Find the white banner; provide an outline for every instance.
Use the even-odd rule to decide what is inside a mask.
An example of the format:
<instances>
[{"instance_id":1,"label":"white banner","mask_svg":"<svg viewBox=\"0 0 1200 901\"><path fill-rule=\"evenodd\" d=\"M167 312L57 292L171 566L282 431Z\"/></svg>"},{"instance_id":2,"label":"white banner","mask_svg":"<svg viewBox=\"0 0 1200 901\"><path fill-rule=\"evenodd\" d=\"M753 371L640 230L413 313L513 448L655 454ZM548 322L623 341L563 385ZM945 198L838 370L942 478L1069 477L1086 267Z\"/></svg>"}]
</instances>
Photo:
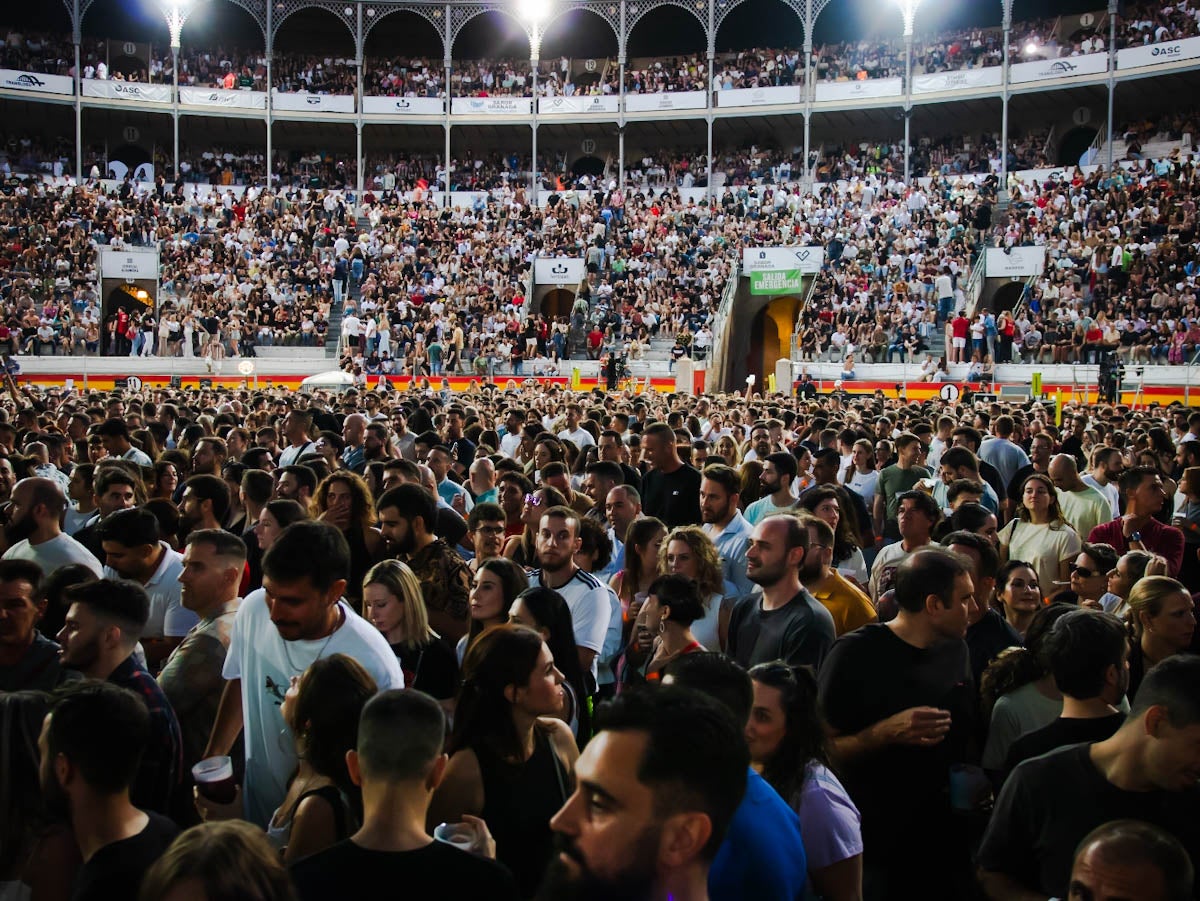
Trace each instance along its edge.
<instances>
[{"instance_id":1,"label":"white banner","mask_svg":"<svg viewBox=\"0 0 1200 901\"><path fill-rule=\"evenodd\" d=\"M1200 36L1180 40L1164 42L1145 46L1132 47L1117 51L1117 68L1122 70L1200 57Z\"/></svg>"},{"instance_id":2,"label":"white banner","mask_svg":"<svg viewBox=\"0 0 1200 901\"><path fill-rule=\"evenodd\" d=\"M817 83L815 90L815 101L839 101L875 98L898 97L903 94L903 83L901 78L887 78L845 82Z\"/></svg>"},{"instance_id":3,"label":"white banner","mask_svg":"<svg viewBox=\"0 0 1200 901\"><path fill-rule=\"evenodd\" d=\"M1013 64L1010 68L1010 82L1015 84L1043 80L1077 77L1087 75L1107 73L1108 53L1095 53L1081 56L1066 57L1050 60L1038 60L1030 62Z\"/></svg>"},{"instance_id":4,"label":"white banner","mask_svg":"<svg viewBox=\"0 0 1200 901\"><path fill-rule=\"evenodd\" d=\"M643 94L627 94L625 98L625 106L626 112L649 112L694 109L704 109L706 105L706 95L704 91L689 91L687 92L670 92Z\"/></svg>"},{"instance_id":5,"label":"white banner","mask_svg":"<svg viewBox=\"0 0 1200 901\"><path fill-rule=\"evenodd\" d=\"M1046 250L1044 246L1017 246L1008 249L991 247L986 248L985 273L988 278L1018 276L1025 277L1041 274L1045 267Z\"/></svg>"},{"instance_id":6,"label":"white banner","mask_svg":"<svg viewBox=\"0 0 1200 901\"><path fill-rule=\"evenodd\" d=\"M824 262L824 248L820 246L806 246L798 245L787 247L780 246L772 247L743 248L743 273L755 272L799 270L804 274L813 274L819 272Z\"/></svg>"},{"instance_id":7,"label":"white banner","mask_svg":"<svg viewBox=\"0 0 1200 901\"><path fill-rule=\"evenodd\" d=\"M535 284L577 285L584 279L586 270L585 261L580 258L558 257L538 257L535 261L534 275Z\"/></svg>"},{"instance_id":8,"label":"white banner","mask_svg":"<svg viewBox=\"0 0 1200 901\"><path fill-rule=\"evenodd\" d=\"M1011 174L1023 182L1041 185L1049 181L1059 181L1070 178L1073 174L1074 167L1059 167L1057 168L1041 168L1017 171Z\"/></svg>"},{"instance_id":9,"label":"white banner","mask_svg":"<svg viewBox=\"0 0 1200 901\"><path fill-rule=\"evenodd\" d=\"M171 86L164 84L149 84L111 80L82 79L82 96L110 99L145 102L171 103Z\"/></svg>"},{"instance_id":10,"label":"white banner","mask_svg":"<svg viewBox=\"0 0 1200 901\"><path fill-rule=\"evenodd\" d=\"M265 92L214 89L180 86L180 100L181 104L233 108L266 110L267 96Z\"/></svg>"},{"instance_id":11,"label":"white banner","mask_svg":"<svg viewBox=\"0 0 1200 901\"><path fill-rule=\"evenodd\" d=\"M45 93L64 94L74 94L74 81L72 77L66 76L36 73L6 69L0 69L0 88L15 90Z\"/></svg>"},{"instance_id":12,"label":"white banner","mask_svg":"<svg viewBox=\"0 0 1200 901\"><path fill-rule=\"evenodd\" d=\"M539 114L617 114L619 110L619 97L615 96L598 95L594 96L585 95L583 96L560 96L541 98L538 106Z\"/></svg>"},{"instance_id":13,"label":"white banner","mask_svg":"<svg viewBox=\"0 0 1200 901\"><path fill-rule=\"evenodd\" d=\"M1003 66L990 67L917 75L913 77L913 94L923 94L975 88L1001 86Z\"/></svg>"},{"instance_id":14,"label":"white banner","mask_svg":"<svg viewBox=\"0 0 1200 901\"><path fill-rule=\"evenodd\" d=\"M117 250L101 246L99 250L100 258L100 273L102 278L123 279L159 279L159 262L157 250L141 248L137 249Z\"/></svg>"},{"instance_id":15,"label":"white banner","mask_svg":"<svg viewBox=\"0 0 1200 901\"><path fill-rule=\"evenodd\" d=\"M799 85L773 86L744 89L721 90L717 92L718 104L721 108L785 104L799 104L801 100L801 89Z\"/></svg>"},{"instance_id":16,"label":"white banner","mask_svg":"<svg viewBox=\"0 0 1200 901\"><path fill-rule=\"evenodd\" d=\"M452 99L451 113L455 115L520 115L527 116L532 114L533 97L503 96L495 97L456 97Z\"/></svg>"},{"instance_id":17,"label":"white banner","mask_svg":"<svg viewBox=\"0 0 1200 901\"><path fill-rule=\"evenodd\" d=\"M441 98L421 97L373 96L363 97L363 110L366 115L443 115L445 111L444 102Z\"/></svg>"},{"instance_id":18,"label":"white banner","mask_svg":"<svg viewBox=\"0 0 1200 901\"><path fill-rule=\"evenodd\" d=\"M274 109L284 111L296 111L354 113L354 95L341 95L302 93L280 92L276 91L273 95L272 104Z\"/></svg>"}]
</instances>

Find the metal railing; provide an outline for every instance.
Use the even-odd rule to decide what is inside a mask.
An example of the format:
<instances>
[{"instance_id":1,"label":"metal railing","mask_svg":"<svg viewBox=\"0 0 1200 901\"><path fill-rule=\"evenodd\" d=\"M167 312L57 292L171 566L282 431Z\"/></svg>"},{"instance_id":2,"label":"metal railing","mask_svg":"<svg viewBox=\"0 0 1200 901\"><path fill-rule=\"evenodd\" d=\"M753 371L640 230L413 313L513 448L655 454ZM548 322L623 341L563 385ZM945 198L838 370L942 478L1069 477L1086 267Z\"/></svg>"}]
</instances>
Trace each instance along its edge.
<instances>
[{"instance_id":1,"label":"metal railing","mask_svg":"<svg viewBox=\"0 0 1200 901\"><path fill-rule=\"evenodd\" d=\"M965 307L968 318L973 318L976 306L981 295L986 278L985 268L986 264L986 246L985 246L970 273L964 290L965 300Z\"/></svg>"},{"instance_id":2,"label":"metal railing","mask_svg":"<svg viewBox=\"0 0 1200 901\"><path fill-rule=\"evenodd\" d=\"M714 379L720 378L725 362L727 341L725 333L741 273L739 265L734 264L724 287L721 299L711 324L712 338L706 381L706 391L715 391Z\"/></svg>"},{"instance_id":3,"label":"metal railing","mask_svg":"<svg viewBox=\"0 0 1200 901\"><path fill-rule=\"evenodd\" d=\"M804 315L810 304L820 277L820 273L816 273L812 277L809 285L797 314L797 318L791 338L791 359L795 359L800 346L804 319Z\"/></svg>"}]
</instances>

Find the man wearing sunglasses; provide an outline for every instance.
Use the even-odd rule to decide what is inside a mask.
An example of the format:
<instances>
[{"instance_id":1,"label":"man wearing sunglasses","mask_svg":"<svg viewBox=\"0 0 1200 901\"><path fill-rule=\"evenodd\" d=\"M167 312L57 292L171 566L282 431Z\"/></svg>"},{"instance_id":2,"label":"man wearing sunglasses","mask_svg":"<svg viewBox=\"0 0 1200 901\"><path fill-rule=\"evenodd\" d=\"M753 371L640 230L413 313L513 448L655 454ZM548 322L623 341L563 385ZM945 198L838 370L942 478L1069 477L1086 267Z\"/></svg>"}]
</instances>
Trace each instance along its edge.
<instances>
[{"instance_id":1,"label":"man wearing sunglasses","mask_svg":"<svg viewBox=\"0 0 1200 901\"><path fill-rule=\"evenodd\" d=\"M1084 542L1076 559L1069 566L1071 591L1075 593L1078 603L1085 606L1099 608L1099 600L1107 591L1108 574L1116 569L1119 558L1114 548L1108 544Z\"/></svg>"}]
</instances>

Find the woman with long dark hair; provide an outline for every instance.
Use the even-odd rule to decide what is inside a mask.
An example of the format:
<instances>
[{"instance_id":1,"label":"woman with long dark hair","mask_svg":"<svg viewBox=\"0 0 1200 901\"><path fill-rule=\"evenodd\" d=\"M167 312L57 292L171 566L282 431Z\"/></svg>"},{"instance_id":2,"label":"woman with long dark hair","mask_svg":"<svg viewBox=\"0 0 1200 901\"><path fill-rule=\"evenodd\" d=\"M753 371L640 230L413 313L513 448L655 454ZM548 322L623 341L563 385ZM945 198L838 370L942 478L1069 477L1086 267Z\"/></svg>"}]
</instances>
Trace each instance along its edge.
<instances>
[{"instance_id":1,"label":"woman with long dark hair","mask_svg":"<svg viewBox=\"0 0 1200 901\"><path fill-rule=\"evenodd\" d=\"M523 569L511 560L503 557L489 559L480 564L473 577L473 584L469 597L469 610L470 620L468 633L460 639L456 647L457 660L460 666L470 646L485 629L508 622L510 608L518 595L528 587L528 579Z\"/></svg>"},{"instance_id":2,"label":"woman with long dark hair","mask_svg":"<svg viewBox=\"0 0 1200 901\"><path fill-rule=\"evenodd\" d=\"M523 897L531 897L540 884L554 845L549 823L573 792L573 769L579 752L569 729L558 717L564 704L564 677L539 633L520 626L504 625L490 628L477 639L466 656L453 726L447 748L451 756L443 780L434 793L427 820L430 829L443 822L456 823L466 814L484 819L496 842L496 858L513 873Z\"/></svg>"},{"instance_id":3,"label":"woman with long dark hair","mask_svg":"<svg viewBox=\"0 0 1200 901\"><path fill-rule=\"evenodd\" d=\"M298 764L283 800L267 824L267 837L287 863L315 853L349 837L356 830L361 813L361 791L350 779L345 760L346 752L356 747L359 716L367 701L379 690L373 678L356 660L342 653L315 660L299 677L293 677L280 708L295 743ZM241 818L241 797L229 805L218 804L195 792L196 805L204 820Z\"/></svg>"},{"instance_id":4,"label":"woman with long dark hair","mask_svg":"<svg viewBox=\"0 0 1200 901\"><path fill-rule=\"evenodd\" d=\"M321 481L311 501L311 512L313 517L334 526L342 531L350 548L351 566L345 596L361 611L361 586L368 570L383 555L384 543L381 534L375 527L375 510L370 491L364 479L350 471L339 471L328 476Z\"/></svg>"},{"instance_id":5,"label":"woman with long dark hair","mask_svg":"<svg viewBox=\"0 0 1200 901\"><path fill-rule=\"evenodd\" d=\"M754 666L749 672L754 687L754 700L746 735L753 765L800 817L813 893L827 900L857 901L862 895L862 857L861 816L831 767L826 728L818 703L816 678L808 668L792 668L779 660Z\"/></svg>"}]
</instances>

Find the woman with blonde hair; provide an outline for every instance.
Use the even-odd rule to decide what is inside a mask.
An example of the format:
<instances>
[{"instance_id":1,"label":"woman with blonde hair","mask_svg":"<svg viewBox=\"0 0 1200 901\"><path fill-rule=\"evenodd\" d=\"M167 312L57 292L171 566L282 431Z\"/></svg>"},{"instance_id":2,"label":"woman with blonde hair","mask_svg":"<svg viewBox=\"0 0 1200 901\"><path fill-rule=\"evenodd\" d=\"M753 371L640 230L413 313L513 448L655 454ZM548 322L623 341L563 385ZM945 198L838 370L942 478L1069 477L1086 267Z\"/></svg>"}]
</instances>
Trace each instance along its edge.
<instances>
[{"instance_id":1,"label":"woman with blonde hair","mask_svg":"<svg viewBox=\"0 0 1200 901\"><path fill-rule=\"evenodd\" d=\"M1134 585L1128 596L1126 619L1131 641L1129 660L1129 684L1127 695L1132 702L1146 672L1165 658L1188 651L1192 644L1196 625L1195 610L1191 595L1179 581L1166 576L1145 576Z\"/></svg>"},{"instance_id":2,"label":"woman with blonde hair","mask_svg":"<svg viewBox=\"0 0 1200 901\"><path fill-rule=\"evenodd\" d=\"M334 526L343 532L350 548L351 567L345 596L361 611L361 585L371 565L383 555L384 545L382 534L374 528L375 518L374 506L368 486L363 478L350 471L340 471L329 475L320 482L311 502L312 517Z\"/></svg>"},{"instance_id":3,"label":"woman with blonde hair","mask_svg":"<svg viewBox=\"0 0 1200 901\"><path fill-rule=\"evenodd\" d=\"M385 560L372 567L362 582L363 616L376 627L388 642L396 656L404 674L406 687L420 690L441 702L452 702L457 686L458 665L453 651L429 625L428 613L419 580L406 564L397 560Z\"/></svg>"},{"instance_id":4,"label":"woman with blonde hair","mask_svg":"<svg viewBox=\"0 0 1200 901\"><path fill-rule=\"evenodd\" d=\"M1079 536L1064 519L1054 484L1047 475L1035 473L1028 476L1023 483L1015 518L999 532L1001 564L1011 559L1027 561L1036 574L1043 594L1052 593L1056 585L1069 584L1070 566L1081 551L1082 543Z\"/></svg>"},{"instance_id":5,"label":"woman with blonde hair","mask_svg":"<svg viewBox=\"0 0 1200 901\"><path fill-rule=\"evenodd\" d=\"M161 857L146 872L139 894L140 901L158 901L170 897L196 897L214 900L236 898L240 901L292 901L296 897L288 873L279 856L261 831L245 821L231 820L197 825L180 834Z\"/></svg>"},{"instance_id":6,"label":"woman with blonde hair","mask_svg":"<svg viewBox=\"0 0 1200 901\"><path fill-rule=\"evenodd\" d=\"M725 460L727 465L736 468L740 466L742 461L742 453L737 442L732 435L727 434L722 436L716 441L713 452L718 456Z\"/></svg>"},{"instance_id":7,"label":"woman with blonde hair","mask_svg":"<svg viewBox=\"0 0 1200 901\"><path fill-rule=\"evenodd\" d=\"M682 575L697 582L706 610L704 616L691 624L691 631L706 649L716 652L723 651L726 643L728 626L735 588L723 578L721 559L712 541L699 525L678 526L668 534L659 552L658 573Z\"/></svg>"}]
</instances>

